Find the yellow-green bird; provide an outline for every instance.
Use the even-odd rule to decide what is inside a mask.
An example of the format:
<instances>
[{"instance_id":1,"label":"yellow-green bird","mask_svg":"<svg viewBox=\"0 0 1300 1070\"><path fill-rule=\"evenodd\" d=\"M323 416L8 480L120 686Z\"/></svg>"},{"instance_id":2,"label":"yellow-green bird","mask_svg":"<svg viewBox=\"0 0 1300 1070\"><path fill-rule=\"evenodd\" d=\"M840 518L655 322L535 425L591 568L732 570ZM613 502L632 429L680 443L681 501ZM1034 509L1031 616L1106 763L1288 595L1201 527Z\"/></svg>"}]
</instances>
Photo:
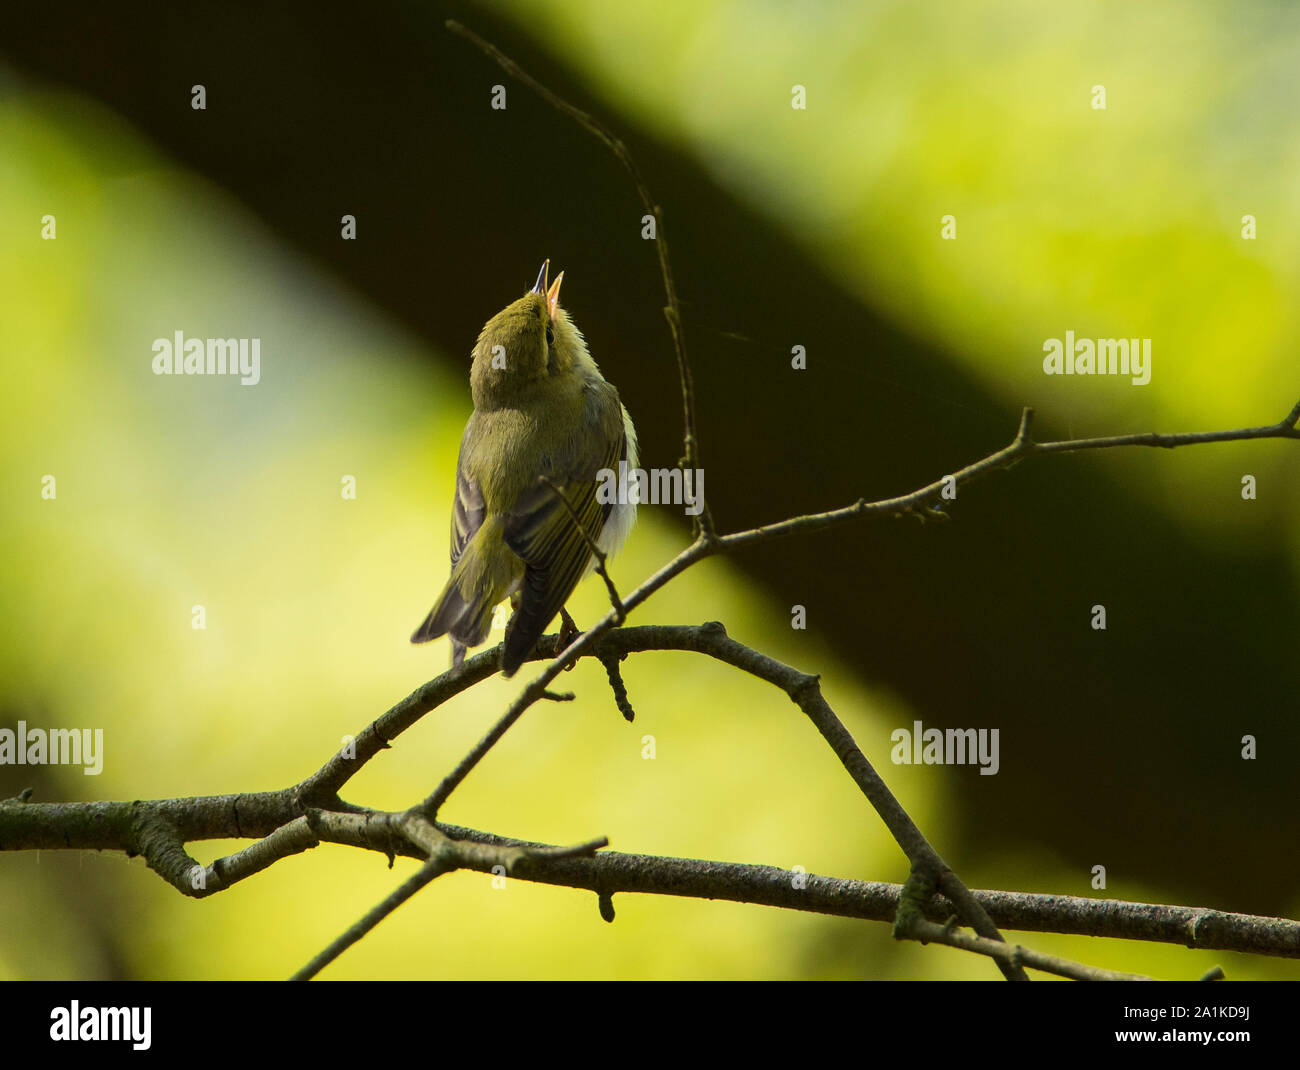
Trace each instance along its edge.
<instances>
[{"instance_id":1,"label":"yellow-green bird","mask_svg":"<svg viewBox=\"0 0 1300 1070\"><path fill-rule=\"evenodd\" d=\"M636 501L598 501L599 473L607 469L617 475L621 459L630 471L637 467L636 431L615 387L603 378L580 333L558 301L563 272L551 284L547 259L531 290L486 322L475 346L470 378L474 408L461 440L452 517L450 578L436 604L410 641L420 644L450 634L454 666L460 664L467 648L483 643L489 635L495 607L509 597L515 610L506 630L502 660L503 675L513 676L584 575L595 565L591 543L610 555L622 545L635 519ZM557 487L570 505L558 500Z\"/></svg>"}]
</instances>

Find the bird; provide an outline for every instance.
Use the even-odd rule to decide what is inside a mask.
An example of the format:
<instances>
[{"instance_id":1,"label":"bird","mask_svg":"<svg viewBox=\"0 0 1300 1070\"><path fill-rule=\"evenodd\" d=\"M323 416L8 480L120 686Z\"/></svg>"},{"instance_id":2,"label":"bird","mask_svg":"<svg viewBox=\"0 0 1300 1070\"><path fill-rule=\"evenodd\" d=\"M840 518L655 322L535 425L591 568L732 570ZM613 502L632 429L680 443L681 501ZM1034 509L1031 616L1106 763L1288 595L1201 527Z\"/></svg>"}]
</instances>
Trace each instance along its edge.
<instances>
[{"instance_id":1,"label":"bird","mask_svg":"<svg viewBox=\"0 0 1300 1070\"><path fill-rule=\"evenodd\" d=\"M490 631L495 607L509 597L514 612L506 627L501 659L501 673L510 678L530 655L548 625L563 608L576 586L598 563L591 546L610 556L622 547L636 519L636 495L598 494L598 487L612 485L608 474L637 469L637 433L616 388L606 380L590 355L584 337L558 299L564 272L549 280L550 259L545 260L531 289L487 321L474 345L470 378L473 407L460 443L451 522L451 575L433 608L410 640L418 644L450 635L453 668L462 664L467 649L484 643Z\"/></svg>"}]
</instances>

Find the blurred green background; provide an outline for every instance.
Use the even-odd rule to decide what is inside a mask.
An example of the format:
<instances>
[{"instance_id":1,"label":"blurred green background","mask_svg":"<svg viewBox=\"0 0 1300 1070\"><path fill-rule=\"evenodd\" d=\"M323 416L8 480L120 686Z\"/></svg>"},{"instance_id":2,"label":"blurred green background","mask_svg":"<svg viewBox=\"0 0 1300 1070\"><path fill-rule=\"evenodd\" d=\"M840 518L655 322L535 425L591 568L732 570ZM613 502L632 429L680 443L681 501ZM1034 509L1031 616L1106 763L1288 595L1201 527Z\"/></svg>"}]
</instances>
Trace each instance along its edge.
<instances>
[{"instance_id":1,"label":"blurred green background","mask_svg":"<svg viewBox=\"0 0 1300 1070\"><path fill-rule=\"evenodd\" d=\"M1039 408L1041 437L1273 423L1300 397L1294 348L1300 220L1297 90L1300 16L1285 5L666 3L654 8L574 2L473 7L388 2L336 15L315 5L141 5L126 13L78 3L0 15L0 347L3 354L0 723L105 729L105 771L0 767L0 798L32 785L39 801L140 798L275 789L305 776L365 723L446 665L447 648L405 642L444 582L455 448L468 410L468 353L482 321L525 289L543 255L566 271L565 302L637 421L648 465L672 465L680 449L679 405L656 270L630 183L602 148L441 26L458 16L627 138L666 213L696 370L706 488L724 529L911 489L1009 442L1022 403ZM635 622L725 621L733 636L811 672L904 804L969 885L1297 914L1300 887L1294 786L1300 627L1300 450L1288 442L1046 458L963 492L949 525L867 524L700 565L645 605ZM620 850L756 862L866 879L903 880L906 862L814 731L780 693L696 656L663 653L625 663L637 723L619 718L597 664L570 674L578 702L533 708L446 806L447 821L554 843L607 835ZM460 873L438 881L327 970L326 977L994 977L987 963L943 949L894 944L885 926L726 904L623 895L608 927L588 894ZM0 977L285 977L388 892L414 863L325 846L200 903L181 898L136 861L92 853L0 854ZM494 680L427 717L347 787L350 801L395 809L424 796L518 689ZM1024 942L1098 965L1185 979L1221 962L1231 977L1300 977L1295 963L1036 934ZM1042 342L1065 333L1153 338L1152 383L1043 376ZM1002 771L890 765L889 732L917 718L929 726L999 728ZM152 375L153 339L185 335L261 338L262 382ZM678 511L649 507L612 572L626 591L669 557L689 533ZM589 581L570 605L580 623L597 619L604 593ZM238 845L202 842L189 849L205 862ZM1108 605L1108 631L1088 627L1093 603ZM358 240L340 240L342 214L357 215ZM791 631L791 605L808 608L809 630ZM1245 733L1261 739L1256 761L1239 758ZM1259 500L1241 501L1244 473L1258 478ZM807 347L808 370L790 370L791 346ZM507 85L507 110L488 108L495 83ZM208 109L189 107L193 83L206 85ZM1091 890L1092 866L1108 867L1107 890Z\"/></svg>"}]
</instances>

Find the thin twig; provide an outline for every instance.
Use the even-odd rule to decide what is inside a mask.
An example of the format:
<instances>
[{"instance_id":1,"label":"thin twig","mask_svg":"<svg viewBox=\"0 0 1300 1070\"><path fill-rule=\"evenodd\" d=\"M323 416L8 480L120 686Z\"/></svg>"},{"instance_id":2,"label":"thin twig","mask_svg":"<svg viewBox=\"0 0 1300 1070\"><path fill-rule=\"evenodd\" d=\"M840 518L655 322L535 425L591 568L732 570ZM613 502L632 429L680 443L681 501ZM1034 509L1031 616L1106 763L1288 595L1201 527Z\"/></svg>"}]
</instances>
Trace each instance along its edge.
<instances>
[{"instance_id":1,"label":"thin twig","mask_svg":"<svg viewBox=\"0 0 1300 1070\"><path fill-rule=\"evenodd\" d=\"M308 980L371 931L402 904L438 876L462 868L502 870L511 874L522 863L589 856L607 845L608 840L602 837L569 847L506 846L453 839L414 810L397 813L382 813L366 815L339 815L333 820L315 822L322 831L328 823L338 835L350 831L370 841L373 836L372 826L380 826L389 834L397 833L427 857L423 866L384 900L349 928L293 976L291 980ZM390 852L398 846L393 838L385 849Z\"/></svg>"},{"instance_id":2,"label":"thin twig","mask_svg":"<svg viewBox=\"0 0 1300 1070\"><path fill-rule=\"evenodd\" d=\"M630 702L626 686L621 673L619 656L598 649L594 654L601 662L605 670L617 707L624 718L630 723L635 720L635 712Z\"/></svg>"},{"instance_id":3,"label":"thin twig","mask_svg":"<svg viewBox=\"0 0 1300 1070\"><path fill-rule=\"evenodd\" d=\"M310 980L348 948L360 940L400 906L432 881L448 871L448 865L438 857L430 859L415 873L301 969L291 976L289 980Z\"/></svg>"},{"instance_id":4,"label":"thin twig","mask_svg":"<svg viewBox=\"0 0 1300 1070\"><path fill-rule=\"evenodd\" d=\"M1154 432L1036 443L1029 435L1034 409L1023 408L1017 434L1009 445L957 471L901 496L873 501L861 499L850 505L815 514L808 514L720 537L720 551L742 548L797 534L805 534L871 516L904 516L936 503L951 505L941 497L945 489L966 485L993 472L1008 468L1029 457L1052 453L1074 452L1128 446L1156 446L1169 449L1190 445L1274 438L1300 440L1300 432L1295 426L1299 402L1293 412L1276 424L1225 431L1164 434Z\"/></svg>"},{"instance_id":5,"label":"thin twig","mask_svg":"<svg viewBox=\"0 0 1300 1070\"><path fill-rule=\"evenodd\" d=\"M1090 981L1150 981L1151 977L1090 966L1016 945L989 939L948 926L926 921L914 921L906 937L923 943L937 943L987 956L1009 969L1027 967L1075 980Z\"/></svg>"}]
</instances>

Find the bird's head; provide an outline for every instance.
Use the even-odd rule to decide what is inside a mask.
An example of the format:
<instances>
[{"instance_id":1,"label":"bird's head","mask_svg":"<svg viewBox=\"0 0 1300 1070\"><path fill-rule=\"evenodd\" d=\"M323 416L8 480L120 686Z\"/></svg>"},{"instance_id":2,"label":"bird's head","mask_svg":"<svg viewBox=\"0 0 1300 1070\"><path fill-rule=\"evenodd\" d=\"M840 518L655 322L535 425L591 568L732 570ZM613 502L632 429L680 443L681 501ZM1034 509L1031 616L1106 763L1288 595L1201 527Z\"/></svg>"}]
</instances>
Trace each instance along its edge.
<instances>
[{"instance_id":1,"label":"bird's head","mask_svg":"<svg viewBox=\"0 0 1300 1070\"><path fill-rule=\"evenodd\" d=\"M567 375L589 358L583 338L558 302L563 272L550 282L548 259L543 264L533 287L522 297L510 304L486 323L474 348L471 384L476 408L489 409L514 404L558 377Z\"/></svg>"}]
</instances>

